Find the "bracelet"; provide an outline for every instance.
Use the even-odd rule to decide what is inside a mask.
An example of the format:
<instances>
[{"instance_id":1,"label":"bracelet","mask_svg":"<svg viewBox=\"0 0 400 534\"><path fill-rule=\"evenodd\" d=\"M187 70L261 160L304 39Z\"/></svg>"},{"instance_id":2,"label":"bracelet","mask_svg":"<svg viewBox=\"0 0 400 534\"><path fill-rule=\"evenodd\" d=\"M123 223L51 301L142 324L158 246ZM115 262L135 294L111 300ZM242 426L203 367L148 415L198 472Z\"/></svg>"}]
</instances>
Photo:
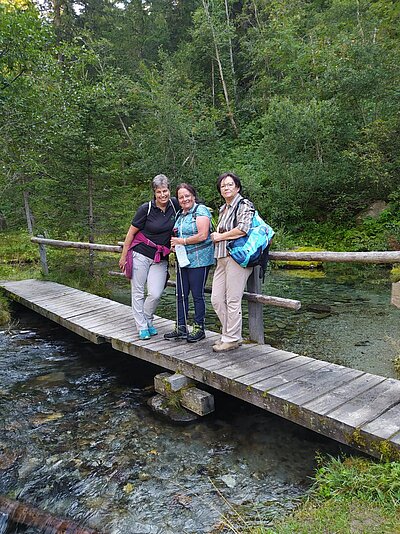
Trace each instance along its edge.
<instances>
[{"instance_id":1,"label":"bracelet","mask_svg":"<svg viewBox=\"0 0 400 534\"><path fill-rule=\"evenodd\" d=\"M188 244L187 243L187 238L184 238L184 245Z\"/></svg>"}]
</instances>

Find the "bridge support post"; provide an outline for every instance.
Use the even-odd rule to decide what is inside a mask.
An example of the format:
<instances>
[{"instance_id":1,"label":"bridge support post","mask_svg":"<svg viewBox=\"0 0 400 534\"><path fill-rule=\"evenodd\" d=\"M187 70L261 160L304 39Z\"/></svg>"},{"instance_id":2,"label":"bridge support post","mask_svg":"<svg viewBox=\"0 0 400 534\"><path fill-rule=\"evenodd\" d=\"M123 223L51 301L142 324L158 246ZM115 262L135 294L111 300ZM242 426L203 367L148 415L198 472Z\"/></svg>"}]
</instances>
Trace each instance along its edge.
<instances>
[{"instance_id":1,"label":"bridge support post","mask_svg":"<svg viewBox=\"0 0 400 534\"><path fill-rule=\"evenodd\" d=\"M39 243L39 248L40 260L42 268L42 272L46 277L49 273L49 271L47 261L46 247L43 243ZM45 237L43 235L39 235L36 237L43 238Z\"/></svg>"},{"instance_id":2,"label":"bridge support post","mask_svg":"<svg viewBox=\"0 0 400 534\"><path fill-rule=\"evenodd\" d=\"M391 303L393 305L397 307L398 308L400 308L400 280L399 282L393 283L392 284Z\"/></svg>"},{"instance_id":3,"label":"bridge support post","mask_svg":"<svg viewBox=\"0 0 400 534\"><path fill-rule=\"evenodd\" d=\"M260 344L265 344L264 335L263 306L261 303L249 301L248 304L248 312L249 334L250 339ZM261 292L262 281L259 275L260 273L260 265L253 268L253 272L249 278L247 284L247 290L251 293L255 293L260 294Z\"/></svg>"}]
</instances>

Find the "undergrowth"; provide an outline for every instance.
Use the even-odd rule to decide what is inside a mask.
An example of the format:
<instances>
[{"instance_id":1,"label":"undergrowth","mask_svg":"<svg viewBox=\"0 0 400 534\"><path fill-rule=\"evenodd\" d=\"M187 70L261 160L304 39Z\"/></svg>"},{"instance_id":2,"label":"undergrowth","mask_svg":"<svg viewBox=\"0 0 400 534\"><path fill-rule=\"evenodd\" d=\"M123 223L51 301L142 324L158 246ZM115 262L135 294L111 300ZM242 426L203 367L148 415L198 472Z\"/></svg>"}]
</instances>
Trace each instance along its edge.
<instances>
[{"instance_id":1,"label":"undergrowth","mask_svg":"<svg viewBox=\"0 0 400 534\"><path fill-rule=\"evenodd\" d=\"M225 515L218 532L249 534L324 534L328 533L347 534L397 534L400 521L400 462L387 462L383 463L359 457L350 457L343 459L319 457L313 486L296 510L283 518L274 517L267 505L258 505L258 523L254 526L254 511L247 512L231 505L231 512Z\"/></svg>"}]
</instances>

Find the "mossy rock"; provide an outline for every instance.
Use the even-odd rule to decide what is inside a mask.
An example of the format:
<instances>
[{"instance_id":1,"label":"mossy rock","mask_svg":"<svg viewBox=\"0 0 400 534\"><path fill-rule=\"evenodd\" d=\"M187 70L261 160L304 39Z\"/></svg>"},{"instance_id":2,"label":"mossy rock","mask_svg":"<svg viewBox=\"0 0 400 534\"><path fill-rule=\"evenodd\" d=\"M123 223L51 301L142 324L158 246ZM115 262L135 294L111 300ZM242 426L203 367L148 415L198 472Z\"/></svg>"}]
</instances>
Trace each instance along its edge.
<instances>
[{"instance_id":1,"label":"mossy rock","mask_svg":"<svg viewBox=\"0 0 400 534\"><path fill-rule=\"evenodd\" d=\"M323 269L323 262L317 261L300 261L288 260L286 261L280 261L275 263L279 266L288 269L307 269L311 270L316 269ZM287 252L324 252L325 250L320 248L314 247L305 246L303 247L297 247Z\"/></svg>"},{"instance_id":2,"label":"mossy rock","mask_svg":"<svg viewBox=\"0 0 400 534\"><path fill-rule=\"evenodd\" d=\"M390 273L391 281L394 283L400 281L400 265L398 264L391 269Z\"/></svg>"}]
</instances>

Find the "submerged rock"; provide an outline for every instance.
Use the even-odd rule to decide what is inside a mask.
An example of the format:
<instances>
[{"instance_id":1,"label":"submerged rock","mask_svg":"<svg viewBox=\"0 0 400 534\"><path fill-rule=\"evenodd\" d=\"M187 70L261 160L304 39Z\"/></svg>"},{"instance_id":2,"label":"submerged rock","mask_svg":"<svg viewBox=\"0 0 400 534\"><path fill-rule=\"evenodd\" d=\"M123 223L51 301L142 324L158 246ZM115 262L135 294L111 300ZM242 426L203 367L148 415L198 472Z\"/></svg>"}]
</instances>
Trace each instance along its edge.
<instances>
[{"instance_id":1,"label":"submerged rock","mask_svg":"<svg viewBox=\"0 0 400 534\"><path fill-rule=\"evenodd\" d=\"M151 408L154 412L175 422L182 423L188 423L197 420L199 416L187 410L182 407L179 407L168 405L168 402L166 398L160 395L155 395L148 400L147 403Z\"/></svg>"}]
</instances>

